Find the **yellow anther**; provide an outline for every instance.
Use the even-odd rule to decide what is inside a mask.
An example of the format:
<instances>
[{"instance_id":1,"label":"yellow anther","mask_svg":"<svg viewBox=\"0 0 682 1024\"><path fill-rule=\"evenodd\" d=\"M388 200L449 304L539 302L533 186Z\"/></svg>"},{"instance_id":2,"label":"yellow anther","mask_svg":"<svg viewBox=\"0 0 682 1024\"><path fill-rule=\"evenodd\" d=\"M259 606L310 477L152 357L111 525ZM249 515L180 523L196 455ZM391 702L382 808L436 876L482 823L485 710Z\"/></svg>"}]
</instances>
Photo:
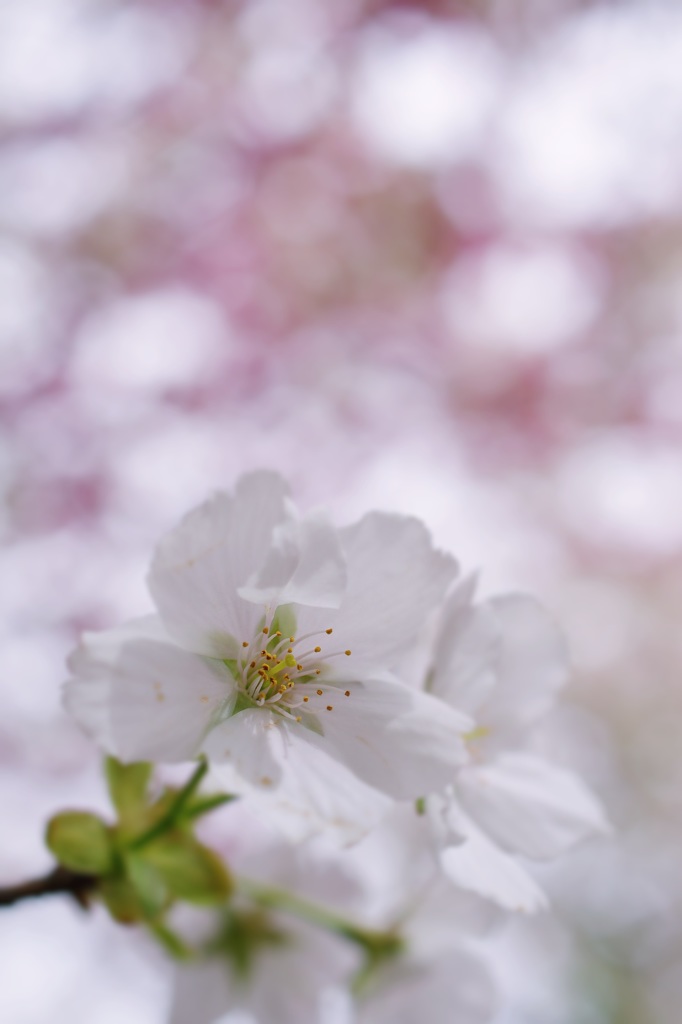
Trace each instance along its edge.
<instances>
[{"instance_id":1,"label":"yellow anther","mask_svg":"<svg viewBox=\"0 0 682 1024\"><path fill-rule=\"evenodd\" d=\"M290 635L289 640L290 643L294 643L295 641L295 637Z\"/></svg>"},{"instance_id":2,"label":"yellow anther","mask_svg":"<svg viewBox=\"0 0 682 1024\"><path fill-rule=\"evenodd\" d=\"M249 646L249 642L245 641L241 643L243 648L248 648Z\"/></svg>"},{"instance_id":3,"label":"yellow anther","mask_svg":"<svg viewBox=\"0 0 682 1024\"><path fill-rule=\"evenodd\" d=\"M323 690L321 689L317 689L316 693L318 694L316 695L321 695L323 694Z\"/></svg>"},{"instance_id":4,"label":"yellow anther","mask_svg":"<svg viewBox=\"0 0 682 1024\"><path fill-rule=\"evenodd\" d=\"M316 646L314 649L314 652L317 653L321 652L321 648L320 646Z\"/></svg>"},{"instance_id":5,"label":"yellow anther","mask_svg":"<svg viewBox=\"0 0 682 1024\"><path fill-rule=\"evenodd\" d=\"M348 690L346 690L344 694L346 697L350 696L350 691Z\"/></svg>"},{"instance_id":6,"label":"yellow anther","mask_svg":"<svg viewBox=\"0 0 682 1024\"><path fill-rule=\"evenodd\" d=\"M331 711L333 710L333 706L329 705L327 707L326 705L326 710Z\"/></svg>"},{"instance_id":7,"label":"yellow anther","mask_svg":"<svg viewBox=\"0 0 682 1024\"><path fill-rule=\"evenodd\" d=\"M296 718L296 722L301 722L302 720L301 716L297 716Z\"/></svg>"},{"instance_id":8,"label":"yellow anther","mask_svg":"<svg viewBox=\"0 0 682 1024\"><path fill-rule=\"evenodd\" d=\"M266 626L264 626L262 631L264 635L268 635L269 633L269 628Z\"/></svg>"},{"instance_id":9,"label":"yellow anther","mask_svg":"<svg viewBox=\"0 0 682 1024\"><path fill-rule=\"evenodd\" d=\"M344 652L346 656L350 656L352 653L350 649L348 649Z\"/></svg>"},{"instance_id":10,"label":"yellow anther","mask_svg":"<svg viewBox=\"0 0 682 1024\"><path fill-rule=\"evenodd\" d=\"M303 699L303 702L307 702L309 701L309 697L307 696L306 695Z\"/></svg>"},{"instance_id":11,"label":"yellow anther","mask_svg":"<svg viewBox=\"0 0 682 1024\"><path fill-rule=\"evenodd\" d=\"M332 627L325 630L325 631L327 635L331 635L333 631Z\"/></svg>"}]
</instances>

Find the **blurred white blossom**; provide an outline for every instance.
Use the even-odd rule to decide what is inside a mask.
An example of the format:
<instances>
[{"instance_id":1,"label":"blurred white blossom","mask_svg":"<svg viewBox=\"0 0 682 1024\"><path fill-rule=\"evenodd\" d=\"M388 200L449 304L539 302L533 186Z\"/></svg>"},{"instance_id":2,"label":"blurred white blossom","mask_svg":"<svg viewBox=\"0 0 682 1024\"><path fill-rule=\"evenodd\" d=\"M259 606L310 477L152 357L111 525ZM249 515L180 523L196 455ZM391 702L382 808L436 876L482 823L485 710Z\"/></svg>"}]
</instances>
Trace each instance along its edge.
<instances>
[{"instance_id":1,"label":"blurred white blossom","mask_svg":"<svg viewBox=\"0 0 682 1024\"><path fill-rule=\"evenodd\" d=\"M74 676L65 689L67 708L103 747L125 760L183 761L206 752L226 789L235 793L271 791L314 825L321 816L352 833L385 808L377 790L395 799L412 799L445 785L466 754L461 735L472 727L467 717L430 696L402 685L388 671L409 655L426 617L440 601L456 570L453 558L434 550L425 527L416 519L379 513L368 514L357 524L337 531L320 512L299 519L280 476L263 472L243 477L232 496L219 494L189 514L157 547L148 580L159 614L103 634L88 634L69 662Z\"/></svg>"},{"instance_id":2,"label":"blurred white blossom","mask_svg":"<svg viewBox=\"0 0 682 1024\"><path fill-rule=\"evenodd\" d=\"M568 678L568 661L562 636L546 611L532 598L522 595L504 595L473 605L474 582L470 579L454 589L443 610L427 685L434 694L471 715L476 724L467 738L472 759L460 768L446 794L429 798L429 813L442 848L441 859L445 873L458 885L494 899L508 909L536 910L546 905L545 895L523 865L522 857L543 861L558 856L584 838L609 830L598 800L576 774L552 764L533 753L528 744Z\"/></svg>"}]
</instances>

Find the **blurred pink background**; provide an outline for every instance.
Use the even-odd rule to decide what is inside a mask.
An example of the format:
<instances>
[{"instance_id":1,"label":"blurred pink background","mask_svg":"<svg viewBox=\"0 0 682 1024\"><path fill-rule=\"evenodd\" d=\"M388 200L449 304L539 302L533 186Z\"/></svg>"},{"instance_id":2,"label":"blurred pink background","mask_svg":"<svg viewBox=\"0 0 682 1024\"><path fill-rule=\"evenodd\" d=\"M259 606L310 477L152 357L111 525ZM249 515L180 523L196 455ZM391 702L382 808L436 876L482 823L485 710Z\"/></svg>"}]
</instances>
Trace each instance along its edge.
<instances>
[{"instance_id":1,"label":"blurred pink background","mask_svg":"<svg viewBox=\"0 0 682 1024\"><path fill-rule=\"evenodd\" d=\"M7 883L48 867L41 835L47 816L68 805L106 806L96 753L60 710L64 658L83 628L104 628L148 609L144 578L152 543L182 512L250 467L272 466L285 472L301 505L327 504L342 522L373 506L417 513L469 571L480 566L482 591L533 590L556 612L570 637L576 677L550 737L557 758L576 764L605 799L618 834L579 852L546 875L556 914L508 927L496 952L505 999L497 1024L678 1024L682 998L681 755L682 357L682 8L674 0L591 3L587 0L326 0L24 0L0 5L0 401L1 561L0 876ZM91 923L65 902L47 901L3 912L0 922L0 1019L11 1024L162 1024L165 1012L163 976L146 946L99 917Z\"/></svg>"}]
</instances>

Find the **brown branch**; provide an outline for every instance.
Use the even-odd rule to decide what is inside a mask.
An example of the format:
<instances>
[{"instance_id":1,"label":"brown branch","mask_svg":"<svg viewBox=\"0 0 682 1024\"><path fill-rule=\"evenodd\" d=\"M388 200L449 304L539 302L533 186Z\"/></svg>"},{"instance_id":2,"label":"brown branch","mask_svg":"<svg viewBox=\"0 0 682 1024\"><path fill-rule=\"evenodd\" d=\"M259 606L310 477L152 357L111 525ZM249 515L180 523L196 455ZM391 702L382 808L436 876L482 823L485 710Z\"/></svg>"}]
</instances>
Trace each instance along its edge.
<instances>
[{"instance_id":1,"label":"brown branch","mask_svg":"<svg viewBox=\"0 0 682 1024\"><path fill-rule=\"evenodd\" d=\"M97 882L96 877L71 871L61 866L57 866L45 876L13 886L0 888L0 907L13 905L25 899L30 898L60 893L69 894L86 910L89 905L89 897Z\"/></svg>"}]
</instances>

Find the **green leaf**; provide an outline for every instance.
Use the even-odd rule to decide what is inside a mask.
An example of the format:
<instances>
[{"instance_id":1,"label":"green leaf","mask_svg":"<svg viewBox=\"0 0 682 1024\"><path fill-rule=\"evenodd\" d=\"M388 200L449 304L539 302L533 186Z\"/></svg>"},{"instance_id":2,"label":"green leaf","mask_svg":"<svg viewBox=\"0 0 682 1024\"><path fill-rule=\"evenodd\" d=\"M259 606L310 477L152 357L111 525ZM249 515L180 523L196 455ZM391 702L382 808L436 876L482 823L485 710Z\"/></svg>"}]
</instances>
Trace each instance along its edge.
<instances>
[{"instance_id":1,"label":"green leaf","mask_svg":"<svg viewBox=\"0 0 682 1024\"><path fill-rule=\"evenodd\" d=\"M139 857L152 866L166 885L172 897L200 904L213 904L225 901L232 891L232 881L225 865L219 856L190 834L175 830L154 841L139 851Z\"/></svg>"},{"instance_id":2,"label":"green leaf","mask_svg":"<svg viewBox=\"0 0 682 1024\"><path fill-rule=\"evenodd\" d=\"M105 761L105 770L110 796L122 822L127 823L132 820L139 820L143 815L147 800L147 790L152 771L152 765L147 762L137 762L129 764L123 764L113 757L107 757Z\"/></svg>"},{"instance_id":3,"label":"green leaf","mask_svg":"<svg viewBox=\"0 0 682 1024\"><path fill-rule=\"evenodd\" d=\"M116 860L114 847L110 831L104 822L92 813L78 811L66 811L54 816L48 824L46 832L46 844L60 863L71 870L86 874L105 875L114 869Z\"/></svg>"}]
</instances>

